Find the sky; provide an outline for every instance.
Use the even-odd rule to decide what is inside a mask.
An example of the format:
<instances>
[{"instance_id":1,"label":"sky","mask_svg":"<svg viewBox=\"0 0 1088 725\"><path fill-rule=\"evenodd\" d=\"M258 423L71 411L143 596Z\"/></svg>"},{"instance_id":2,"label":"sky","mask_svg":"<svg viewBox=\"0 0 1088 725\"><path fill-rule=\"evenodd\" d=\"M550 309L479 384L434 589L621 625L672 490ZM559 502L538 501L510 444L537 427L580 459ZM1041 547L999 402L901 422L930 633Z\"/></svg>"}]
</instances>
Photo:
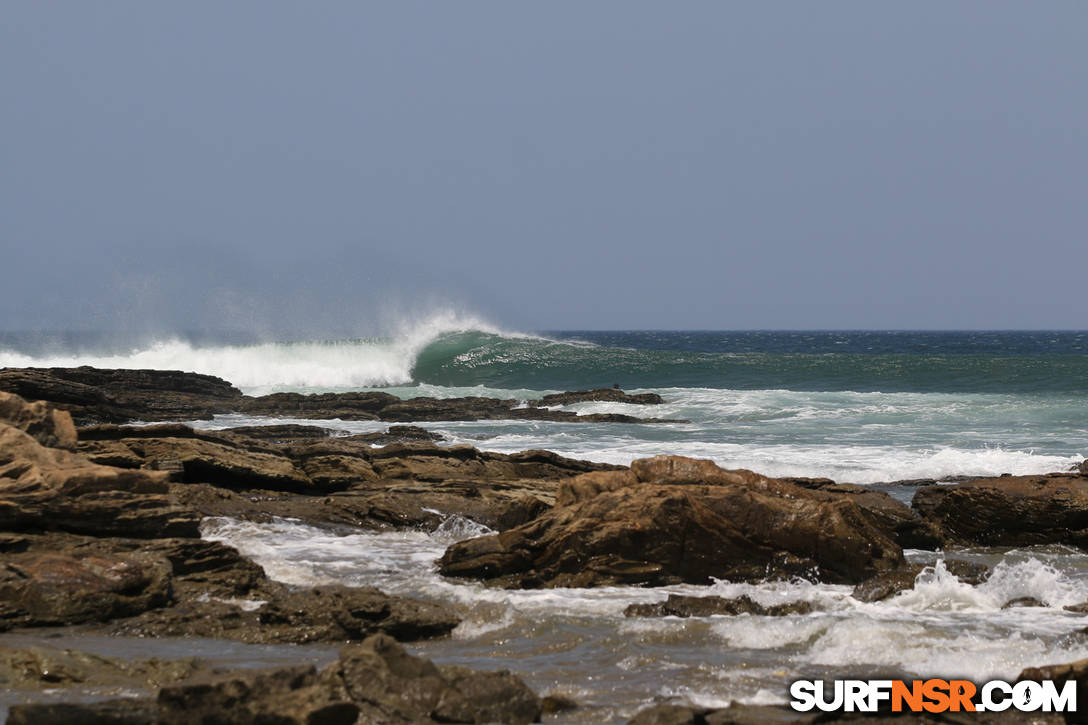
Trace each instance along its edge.
<instances>
[{"instance_id":1,"label":"sky","mask_svg":"<svg viewBox=\"0 0 1088 725\"><path fill-rule=\"evenodd\" d=\"M516 329L1088 329L1085 278L1088 262L1088 4L1081 2L546 2L35 2L14 0L0 16L0 330L258 330L265 334L371 334L390 317L456 308Z\"/></svg>"}]
</instances>

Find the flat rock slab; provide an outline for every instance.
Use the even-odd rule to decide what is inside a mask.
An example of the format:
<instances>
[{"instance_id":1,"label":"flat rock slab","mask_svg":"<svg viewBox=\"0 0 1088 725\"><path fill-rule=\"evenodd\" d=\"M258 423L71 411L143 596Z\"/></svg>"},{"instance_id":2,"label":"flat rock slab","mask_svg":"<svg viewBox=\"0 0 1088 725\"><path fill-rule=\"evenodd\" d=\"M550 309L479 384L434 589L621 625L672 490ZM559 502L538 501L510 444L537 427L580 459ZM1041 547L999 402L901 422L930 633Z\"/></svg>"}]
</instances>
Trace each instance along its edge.
<instances>
[{"instance_id":1,"label":"flat rock slab","mask_svg":"<svg viewBox=\"0 0 1088 725\"><path fill-rule=\"evenodd\" d=\"M226 381L216 377L180 371L103 369L83 367L75 368L0 368L0 389L29 399L47 401L68 412L80 423L121 423L133 421L174 421L212 418L216 414L243 413L254 415L311 419L380 420L392 422L521 419L561 422L614 422L623 423L670 422L617 414L580 415L531 404L526 408L517 400L473 396L447 399L424 397L401 399L384 392L372 391L316 394L278 393L261 396L246 396ZM615 389L563 393L559 399L548 395L544 400L568 401L603 400L641 404L652 404L662 402L655 394L630 395ZM544 405L561 405L567 402L540 402Z\"/></svg>"},{"instance_id":2,"label":"flat rock slab","mask_svg":"<svg viewBox=\"0 0 1088 725\"><path fill-rule=\"evenodd\" d=\"M155 697L122 699L85 704L30 704L11 707L9 725L55 725L79 722L174 725L187 725L194 722L273 723L284 725L347 725L376 722L404 725L420 723L505 723L523 725L540 720L543 703L519 678L506 672L481 672L458 667L440 667L426 659L410 655L390 637L378 635L341 650L338 660L320 670L307 665L201 674L191 678L163 684Z\"/></svg>"}]
</instances>

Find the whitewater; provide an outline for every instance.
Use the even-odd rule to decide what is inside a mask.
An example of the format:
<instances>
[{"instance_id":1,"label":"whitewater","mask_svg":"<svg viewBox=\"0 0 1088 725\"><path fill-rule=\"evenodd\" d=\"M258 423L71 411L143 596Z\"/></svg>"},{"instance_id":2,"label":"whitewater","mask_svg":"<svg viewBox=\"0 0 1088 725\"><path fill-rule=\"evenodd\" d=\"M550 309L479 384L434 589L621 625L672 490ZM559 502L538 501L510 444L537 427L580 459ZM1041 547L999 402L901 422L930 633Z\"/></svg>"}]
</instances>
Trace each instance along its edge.
<instances>
[{"instance_id":1,"label":"whitewater","mask_svg":"<svg viewBox=\"0 0 1088 725\"><path fill-rule=\"evenodd\" d=\"M917 480L1069 470L1088 450L1088 334L1076 332L554 332L524 335L463 315L441 314L385 337L323 340L207 342L176 336L124 345L84 339L78 344L0 337L0 366L74 366L177 369L221 376L247 393L383 390L402 397L479 395L526 401L550 392L619 385L629 392L657 392L666 400L648 415L690 422L661 424L569 423L519 420L421 423L446 437L441 445L464 443L501 453L540 448L577 458L622 464L656 454L689 455L774 476L810 476L873 485L909 503ZM441 578L434 563L451 542L489 532L482 525L451 514L433 531L328 530L285 518L262 522L206 518L203 537L234 545L278 580L299 585L341 583L445 602L464 619L451 638L413 645L412 650L440 662L517 672L537 693L570 696L583 706L551 722L623 722L647 704L668 699L710 707L785 702L788 684L798 678L886 675L1013 679L1023 667L1088 658L1084 619L1062 607L1088 600L1088 554L1062 547L906 552L909 560L926 566L913 590L879 603L860 603L847 587L798 581L693 586L505 591ZM175 656L194 653L249 665L332 659L329 648L264 648L219 642L127 642L81 640L70 644L108 654ZM813 613L785 617L625 618L622 611L632 603L660 601L670 594L749 596L763 605L809 600ZM380 431L388 424L368 421L273 419L233 414L190 423L206 429L293 421L349 433ZM993 575L977 587L960 582L941 563L945 555L993 566ZM641 405L581 403L564 408L582 413L649 414ZM1030 595L1044 606L1004 609L1005 602Z\"/></svg>"},{"instance_id":2,"label":"whitewater","mask_svg":"<svg viewBox=\"0 0 1088 725\"><path fill-rule=\"evenodd\" d=\"M814 476L863 484L969 475L1029 474L1069 469L1088 451L1088 335L1080 333L741 332L558 332L541 335L513 332L469 315L445 311L404 325L396 334L380 338L215 344L171 337L124 346L86 341L80 346L0 339L0 366L176 369L219 376L251 395L285 391L308 393L377 389L401 396L457 397L471 395L530 400L551 392L618 385L631 392L658 392L667 402L653 409L653 417L688 420L687 424L639 425L491 421L427 424L455 443L467 443L503 453L539 447L574 457L617 463L664 453L709 458L727 468L749 468L769 475ZM646 414L644 409L624 404L587 403L568 407L580 413ZM241 416L222 416L193 425L215 428L260 424L263 420ZM324 425L350 433L376 431L376 424L327 421Z\"/></svg>"}]
</instances>

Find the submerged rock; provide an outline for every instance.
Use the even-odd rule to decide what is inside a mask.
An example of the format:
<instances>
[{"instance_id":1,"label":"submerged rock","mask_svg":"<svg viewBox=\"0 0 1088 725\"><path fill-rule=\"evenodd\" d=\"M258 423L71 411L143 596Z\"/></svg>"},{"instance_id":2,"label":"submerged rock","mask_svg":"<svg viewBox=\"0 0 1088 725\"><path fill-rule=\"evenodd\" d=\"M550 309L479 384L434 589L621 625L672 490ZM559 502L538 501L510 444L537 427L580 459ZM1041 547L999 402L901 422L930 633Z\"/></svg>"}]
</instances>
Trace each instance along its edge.
<instances>
[{"instance_id":1,"label":"submerged rock","mask_svg":"<svg viewBox=\"0 0 1088 725\"><path fill-rule=\"evenodd\" d=\"M625 617L661 617L665 616L690 617L707 617L717 615L738 615L745 614L759 616L784 616L792 614L808 614L814 610L810 602L802 600L782 604L766 606L759 604L746 595L730 599L714 596L699 597L695 596L669 595L664 602L629 605L624 612Z\"/></svg>"},{"instance_id":2,"label":"submerged rock","mask_svg":"<svg viewBox=\"0 0 1088 725\"><path fill-rule=\"evenodd\" d=\"M494 580L509 587L592 586L618 584L708 583L712 577L747 582L798 576L830 582L856 582L903 565L902 551L851 500L827 500L795 485L744 471L724 471L708 461L663 456L634 462L632 470L590 474L563 484L558 505L530 522L497 535L467 540L449 547L440 561L440 572L447 576Z\"/></svg>"},{"instance_id":3,"label":"submerged rock","mask_svg":"<svg viewBox=\"0 0 1088 725\"><path fill-rule=\"evenodd\" d=\"M934 566L936 563L910 565L877 575L856 585L851 595L860 601L870 603L884 600L914 588L918 576L928 566ZM987 565L955 559L944 559L940 561L946 570L960 581L974 586L980 584L988 577L992 570Z\"/></svg>"},{"instance_id":4,"label":"submerged rock","mask_svg":"<svg viewBox=\"0 0 1088 725\"><path fill-rule=\"evenodd\" d=\"M542 407L561 406L584 402L614 402L639 405L652 405L661 404L665 402L661 396L655 393L629 394L617 388L601 388L592 390L572 391L546 395L539 399L528 401L529 406Z\"/></svg>"},{"instance_id":5,"label":"submerged rock","mask_svg":"<svg viewBox=\"0 0 1088 725\"><path fill-rule=\"evenodd\" d=\"M113 657L107 657L71 649L62 649L46 646L36 646L25 648L11 648L0 645L0 688L8 690L42 690L74 685L89 686L121 686L131 688L151 688L170 682L191 678L201 673L210 671L208 664L199 658L187 658L179 660L162 660L158 659L131 661Z\"/></svg>"}]
</instances>

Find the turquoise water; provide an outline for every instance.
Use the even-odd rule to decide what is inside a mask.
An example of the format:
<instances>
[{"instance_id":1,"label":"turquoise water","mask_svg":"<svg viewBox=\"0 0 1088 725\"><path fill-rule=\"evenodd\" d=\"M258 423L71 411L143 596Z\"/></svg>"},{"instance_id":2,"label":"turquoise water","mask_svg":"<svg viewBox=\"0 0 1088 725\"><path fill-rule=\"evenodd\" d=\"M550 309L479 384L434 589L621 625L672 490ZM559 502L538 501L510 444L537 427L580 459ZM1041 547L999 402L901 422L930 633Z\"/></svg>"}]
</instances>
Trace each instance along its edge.
<instances>
[{"instance_id":1,"label":"turquoise water","mask_svg":"<svg viewBox=\"0 0 1088 725\"><path fill-rule=\"evenodd\" d=\"M968 475L1027 474L1069 469L1088 451L1088 332L552 332L540 336L505 332L480 321L440 315L385 338L323 341L249 342L174 337L124 346L112 338L0 338L0 365L79 365L179 369L219 375L252 394L288 390L306 392L382 389L404 397L481 395L528 400L553 391L619 385L628 390L659 392L667 402L654 408L614 404L582 404L568 407L581 413L608 412L691 421L684 424L628 425L500 421L427 423L450 438L500 452L542 448L577 457L619 463L664 452L710 458L724 466L751 468L770 475L822 476L862 483ZM330 426L354 431L379 429L381 424L327 422ZM227 415L210 424L218 427L262 421Z\"/></svg>"},{"instance_id":2,"label":"turquoise water","mask_svg":"<svg viewBox=\"0 0 1088 725\"><path fill-rule=\"evenodd\" d=\"M543 335L512 334L476 321L441 317L380 339L276 342L172 337L126 345L87 338L61 340L0 338L0 364L180 369L219 375L253 394L284 390L305 392L383 389L405 397L482 395L528 400L547 392L619 384L629 391L658 391L667 401L658 407L586 402L567 409L686 419L687 424L574 424L531 421L424 422L453 442L504 452L540 447L579 458L622 463L661 453L710 458L726 468L746 467L770 475L823 476L862 483L1064 470L1088 453L1088 334L1060 332L554 332ZM203 536L236 546L280 580L300 585L339 582L443 601L466 620L449 638L412 647L435 660L486 669L510 668L539 692L571 696L584 706L559 722L623 722L644 706L664 699L718 708L731 702L782 703L793 679L897 671L923 677L1014 678L1023 667L1088 657L1083 618L1062 608L1088 599L1088 556L1063 547L970 550L957 555L995 566L994 576L979 586L962 585L939 566L922 574L915 590L881 603L863 604L849 597L850 588L799 581L672 587L507 591L440 578L434 563L452 541L485 531L454 513L436 531L332 532L287 519L261 523L206 518ZM812 614L795 616L628 619L621 614L629 603L661 600L671 593L752 597L765 605L805 598L815 606ZM192 424L212 428L267 423L270 419L227 414ZM304 421L346 431L384 430L385 422ZM1005 601L1033 595L1047 606L1003 610ZM908 501L915 488L890 485L883 488ZM912 551L908 558L927 562L938 554ZM129 645L120 643L106 652L123 654ZM227 643L217 657L234 656Z\"/></svg>"}]
</instances>

